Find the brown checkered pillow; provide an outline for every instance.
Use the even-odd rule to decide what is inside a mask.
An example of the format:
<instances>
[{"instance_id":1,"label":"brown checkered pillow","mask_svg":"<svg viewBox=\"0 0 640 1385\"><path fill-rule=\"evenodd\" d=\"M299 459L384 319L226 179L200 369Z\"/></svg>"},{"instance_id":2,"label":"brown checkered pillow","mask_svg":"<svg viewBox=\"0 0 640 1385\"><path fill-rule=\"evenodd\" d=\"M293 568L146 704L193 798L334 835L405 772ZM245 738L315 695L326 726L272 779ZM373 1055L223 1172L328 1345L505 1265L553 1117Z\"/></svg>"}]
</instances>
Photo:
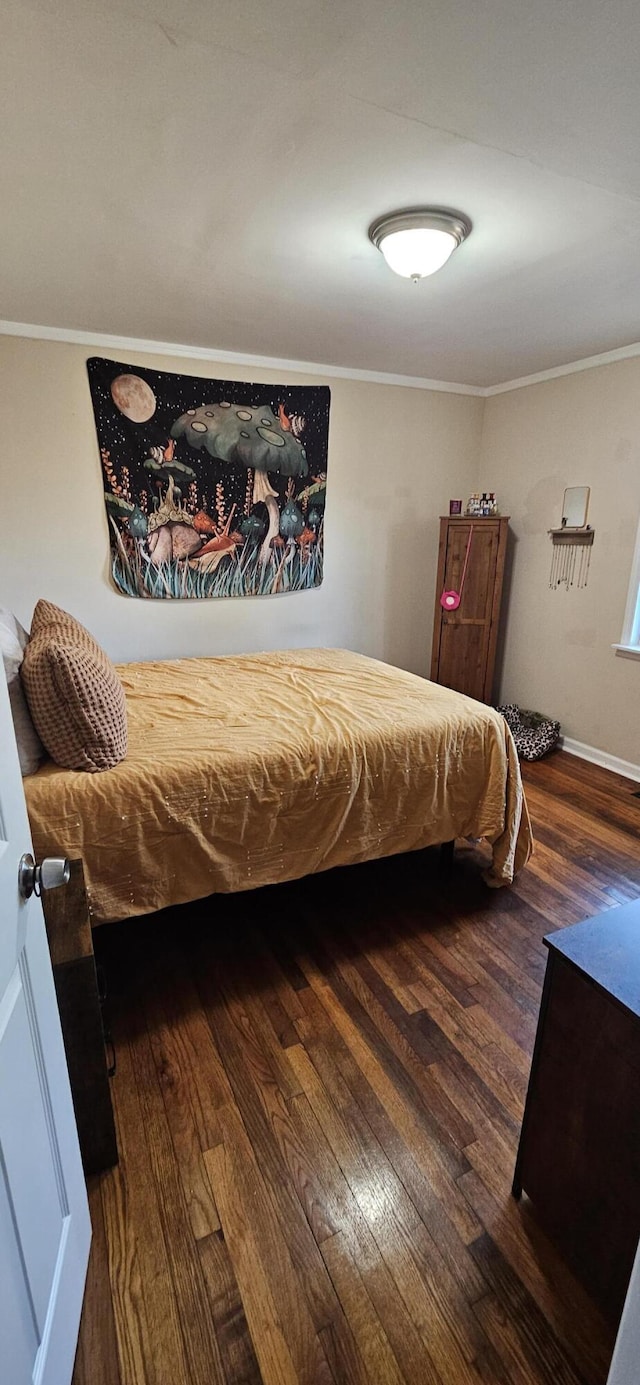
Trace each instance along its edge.
<instances>
[{"instance_id":1,"label":"brown checkered pillow","mask_svg":"<svg viewBox=\"0 0 640 1385\"><path fill-rule=\"evenodd\" d=\"M55 762L66 768L91 771L101 771L113 767L125 757L127 750L127 722L124 690L113 664L85 628L71 616L48 601L40 600L35 609L31 631L20 672L33 721L43 742Z\"/></svg>"}]
</instances>

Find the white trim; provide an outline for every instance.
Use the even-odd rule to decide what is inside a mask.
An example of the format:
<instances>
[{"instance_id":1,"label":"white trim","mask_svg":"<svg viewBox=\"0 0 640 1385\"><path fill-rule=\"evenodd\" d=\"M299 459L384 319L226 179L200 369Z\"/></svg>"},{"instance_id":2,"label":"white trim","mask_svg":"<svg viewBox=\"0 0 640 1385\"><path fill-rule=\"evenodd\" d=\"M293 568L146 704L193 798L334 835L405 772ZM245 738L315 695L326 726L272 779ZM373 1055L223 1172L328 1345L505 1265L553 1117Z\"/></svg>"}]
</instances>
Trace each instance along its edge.
<instances>
[{"instance_id":1,"label":"white trim","mask_svg":"<svg viewBox=\"0 0 640 1385\"><path fill-rule=\"evenodd\" d=\"M640 782L640 766L604 751L568 737L562 737L561 748L570 754L637 782Z\"/></svg>"},{"instance_id":2,"label":"white trim","mask_svg":"<svg viewBox=\"0 0 640 1385\"><path fill-rule=\"evenodd\" d=\"M629 644L620 643L611 645L618 655L634 659L640 659L640 646Z\"/></svg>"},{"instance_id":3,"label":"white trim","mask_svg":"<svg viewBox=\"0 0 640 1385\"><path fill-rule=\"evenodd\" d=\"M221 349L108 334L75 329L0 320L0 335L57 341L110 350L174 356L235 365L239 367L253 366L280 371L287 371L389 385L486 398L601 366L640 356L640 341L635 343L544 370L537 373L487 386L482 386L399 374L230 351Z\"/></svg>"},{"instance_id":4,"label":"white trim","mask_svg":"<svg viewBox=\"0 0 640 1385\"><path fill-rule=\"evenodd\" d=\"M638 1362L640 1358L640 1246L637 1251L631 1274L607 1380L607 1385L630 1385L637 1380Z\"/></svg>"},{"instance_id":5,"label":"white trim","mask_svg":"<svg viewBox=\"0 0 640 1385\"><path fill-rule=\"evenodd\" d=\"M512 379L498 384L485 387L483 391L485 397L491 397L498 394L526 387L571 374L633 358L640 355L640 341L609 351L554 367L523 377Z\"/></svg>"},{"instance_id":6,"label":"white trim","mask_svg":"<svg viewBox=\"0 0 640 1385\"><path fill-rule=\"evenodd\" d=\"M619 652L628 652L638 647L640 634L640 520L637 529L626 604L622 631L618 648Z\"/></svg>"},{"instance_id":7,"label":"white trim","mask_svg":"<svg viewBox=\"0 0 640 1385\"><path fill-rule=\"evenodd\" d=\"M152 354L183 357L199 360L223 363L240 367L254 366L280 372L293 372L457 394L484 397L486 393L484 387L418 377L252 354L195 346L71 329L0 320L0 335L57 341L120 352Z\"/></svg>"}]
</instances>

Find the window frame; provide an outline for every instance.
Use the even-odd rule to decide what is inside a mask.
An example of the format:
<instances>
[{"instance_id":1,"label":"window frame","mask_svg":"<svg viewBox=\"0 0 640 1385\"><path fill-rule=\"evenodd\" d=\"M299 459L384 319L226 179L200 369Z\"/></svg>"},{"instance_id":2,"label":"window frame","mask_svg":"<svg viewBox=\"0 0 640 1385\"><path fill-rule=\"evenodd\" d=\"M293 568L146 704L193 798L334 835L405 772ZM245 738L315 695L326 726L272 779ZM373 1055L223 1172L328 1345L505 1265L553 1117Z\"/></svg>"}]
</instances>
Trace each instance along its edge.
<instances>
[{"instance_id":1,"label":"window frame","mask_svg":"<svg viewBox=\"0 0 640 1385\"><path fill-rule=\"evenodd\" d=\"M640 523L639 521L636 537L622 631L620 642L612 646L616 653L625 657L640 659Z\"/></svg>"}]
</instances>

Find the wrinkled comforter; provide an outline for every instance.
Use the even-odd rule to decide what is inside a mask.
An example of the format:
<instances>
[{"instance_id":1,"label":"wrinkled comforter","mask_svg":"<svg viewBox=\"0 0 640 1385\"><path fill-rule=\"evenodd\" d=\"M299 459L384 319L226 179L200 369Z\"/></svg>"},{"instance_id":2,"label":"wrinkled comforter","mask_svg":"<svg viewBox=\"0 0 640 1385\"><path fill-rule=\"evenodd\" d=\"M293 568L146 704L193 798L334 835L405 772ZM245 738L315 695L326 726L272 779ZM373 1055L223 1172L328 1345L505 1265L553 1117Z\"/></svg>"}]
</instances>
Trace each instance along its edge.
<instances>
[{"instance_id":1,"label":"wrinkled comforter","mask_svg":"<svg viewBox=\"0 0 640 1385\"><path fill-rule=\"evenodd\" d=\"M513 740L504 719L489 707L409 673L345 650L313 649L120 665L127 701L130 739L127 758L113 770L95 774L65 770L49 762L24 783L37 858L56 853L82 857L95 923L137 915L221 891L239 891L466 836L485 837L493 846L490 884L509 883L531 854L531 832Z\"/></svg>"}]
</instances>

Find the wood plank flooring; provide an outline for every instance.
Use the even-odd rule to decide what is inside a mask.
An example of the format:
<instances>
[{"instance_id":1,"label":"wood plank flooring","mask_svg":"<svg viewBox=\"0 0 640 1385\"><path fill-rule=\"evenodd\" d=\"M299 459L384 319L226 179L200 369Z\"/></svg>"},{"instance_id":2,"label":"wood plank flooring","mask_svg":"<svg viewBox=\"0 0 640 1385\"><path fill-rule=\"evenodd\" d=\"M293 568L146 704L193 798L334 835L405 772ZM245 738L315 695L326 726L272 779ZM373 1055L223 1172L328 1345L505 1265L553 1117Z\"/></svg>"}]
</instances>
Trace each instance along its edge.
<instances>
[{"instance_id":1,"label":"wood plank flooring","mask_svg":"<svg viewBox=\"0 0 640 1385\"><path fill-rule=\"evenodd\" d=\"M443 877L436 852L417 853L250 894L226 897L97 931L94 943L110 984L110 1009L118 1063L113 1086L121 1163L89 1184L94 1240L73 1385L403 1385L605 1385L612 1333L538 1227L526 1200L516 1205L510 1187L545 964L544 933L640 895L640 805L630 782L559 752L524 771L537 844L535 857L511 890L491 891L481 882L482 849L461 845L452 874Z\"/></svg>"}]
</instances>

